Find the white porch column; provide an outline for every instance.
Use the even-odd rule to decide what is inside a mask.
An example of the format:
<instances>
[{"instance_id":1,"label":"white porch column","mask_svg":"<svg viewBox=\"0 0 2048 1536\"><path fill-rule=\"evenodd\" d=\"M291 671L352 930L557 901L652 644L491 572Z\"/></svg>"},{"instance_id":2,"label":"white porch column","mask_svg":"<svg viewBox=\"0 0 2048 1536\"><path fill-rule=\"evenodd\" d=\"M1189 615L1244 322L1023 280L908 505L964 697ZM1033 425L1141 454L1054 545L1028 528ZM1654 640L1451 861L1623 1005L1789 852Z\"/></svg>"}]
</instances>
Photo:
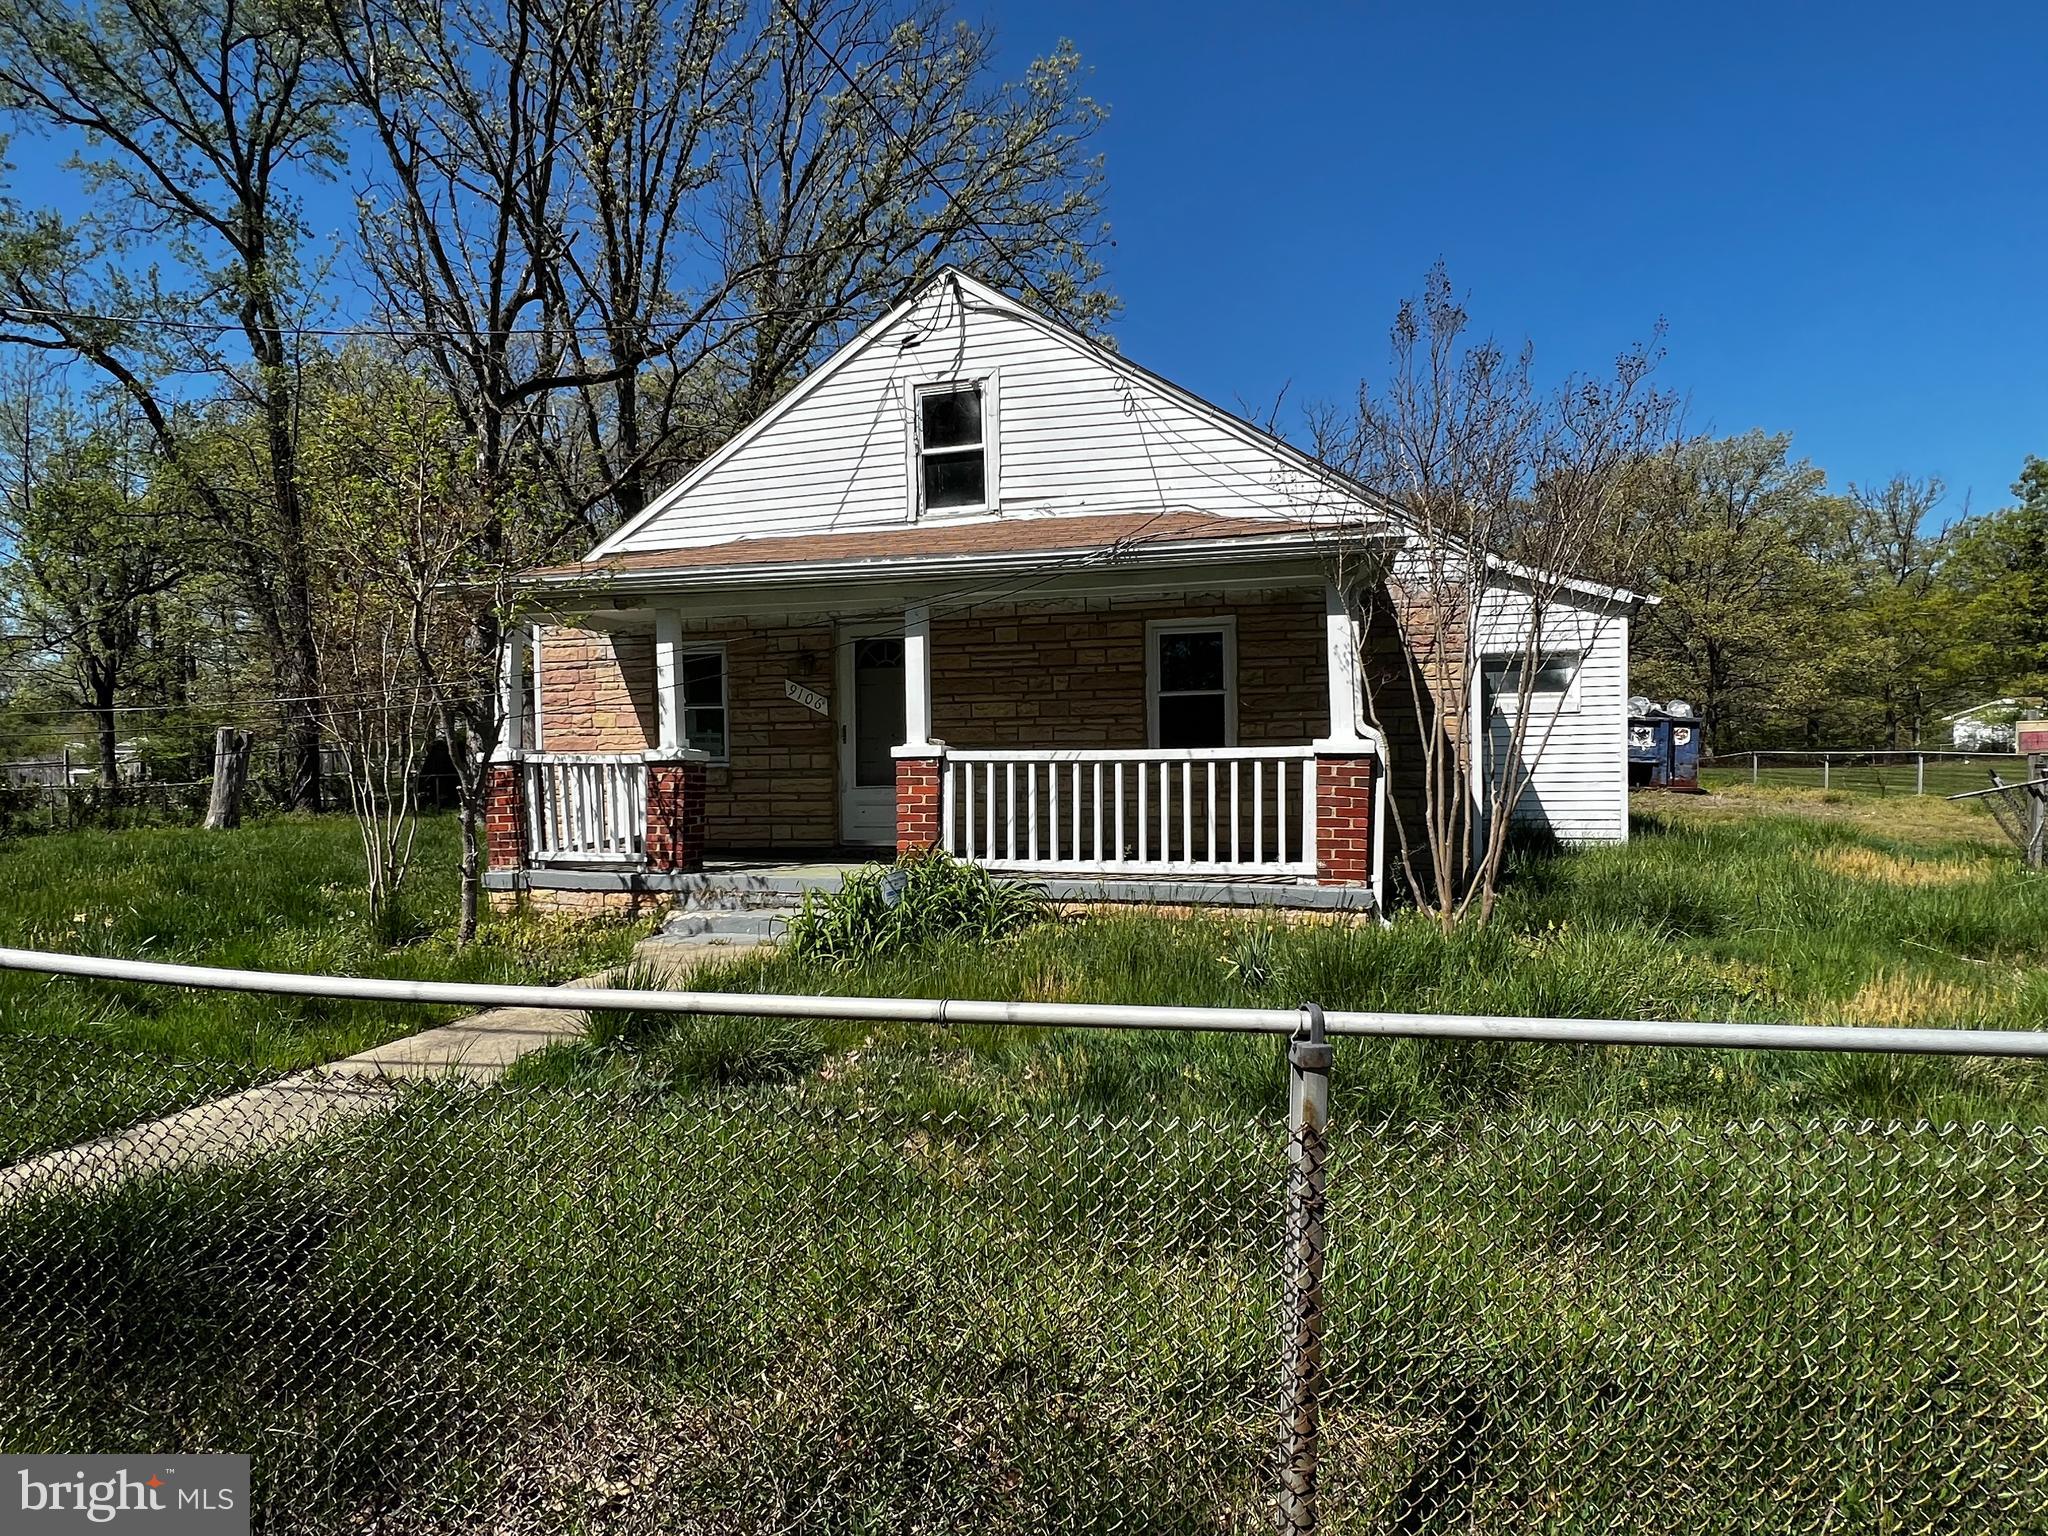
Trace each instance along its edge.
<instances>
[{"instance_id":1,"label":"white porch column","mask_svg":"<svg viewBox=\"0 0 2048 1536\"><path fill-rule=\"evenodd\" d=\"M516 630L503 636L501 642L498 680L500 727L493 761L512 761L527 747L524 739L525 695L525 668L528 636Z\"/></svg>"},{"instance_id":2,"label":"white porch column","mask_svg":"<svg viewBox=\"0 0 2048 1536\"><path fill-rule=\"evenodd\" d=\"M681 660L682 616L678 609L658 609L655 616L655 657L659 748L664 751L675 751L683 745L683 672Z\"/></svg>"},{"instance_id":3,"label":"white porch column","mask_svg":"<svg viewBox=\"0 0 2048 1536\"><path fill-rule=\"evenodd\" d=\"M1360 633L1346 595L1335 583L1325 583L1325 630L1328 689L1328 734L1314 744L1320 749L1370 751L1377 746L1366 723L1366 706L1360 662Z\"/></svg>"},{"instance_id":4,"label":"white porch column","mask_svg":"<svg viewBox=\"0 0 2048 1536\"><path fill-rule=\"evenodd\" d=\"M919 755L932 749L930 609L926 604L906 606L904 622L905 708L905 738L903 755Z\"/></svg>"},{"instance_id":5,"label":"white porch column","mask_svg":"<svg viewBox=\"0 0 2048 1536\"><path fill-rule=\"evenodd\" d=\"M536 752L544 750L545 732L543 714L544 689L542 667L542 646L543 626L536 623L530 627L531 680L532 700L532 739L525 744Z\"/></svg>"}]
</instances>

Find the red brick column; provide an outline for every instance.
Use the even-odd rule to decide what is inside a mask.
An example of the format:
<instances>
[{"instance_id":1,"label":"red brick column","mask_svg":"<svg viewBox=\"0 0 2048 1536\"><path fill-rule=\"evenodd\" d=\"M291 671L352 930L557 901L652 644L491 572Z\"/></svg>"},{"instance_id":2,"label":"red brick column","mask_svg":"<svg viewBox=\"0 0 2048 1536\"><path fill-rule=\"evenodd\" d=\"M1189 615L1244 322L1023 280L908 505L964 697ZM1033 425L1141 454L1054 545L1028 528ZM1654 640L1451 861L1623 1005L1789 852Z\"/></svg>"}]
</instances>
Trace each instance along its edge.
<instances>
[{"instance_id":1,"label":"red brick column","mask_svg":"<svg viewBox=\"0 0 2048 1536\"><path fill-rule=\"evenodd\" d=\"M486 846L486 867L490 869L518 869L526 862L526 831L521 768L517 762L494 762L488 766L485 824Z\"/></svg>"},{"instance_id":2,"label":"red brick column","mask_svg":"<svg viewBox=\"0 0 2048 1536\"><path fill-rule=\"evenodd\" d=\"M1316 841L1318 883L1329 885L1362 885L1370 883L1372 870L1376 763L1372 756L1319 756L1316 760L1317 818Z\"/></svg>"},{"instance_id":3,"label":"red brick column","mask_svg":"<svg viewBox=\"0 0 2048 1536\"><path fill-rule=\"evenodd\" d=\"M932 847L941 841L941 786L942 760L935 757L904 757L896 760L896 814L897 848L899 855Z\"/></svg>"},{"instance_id":4,"label":"red brick column","mask_svg":"<svg viewBox=\"0 0 2048 1536\"><path fill-rule=\"evenodd\" d=\"M687 873L703 868L706 830L706 770L703 761L653 762L647 765L647 785L645 849L648 870Z\"/></svg>"}]
</instances>

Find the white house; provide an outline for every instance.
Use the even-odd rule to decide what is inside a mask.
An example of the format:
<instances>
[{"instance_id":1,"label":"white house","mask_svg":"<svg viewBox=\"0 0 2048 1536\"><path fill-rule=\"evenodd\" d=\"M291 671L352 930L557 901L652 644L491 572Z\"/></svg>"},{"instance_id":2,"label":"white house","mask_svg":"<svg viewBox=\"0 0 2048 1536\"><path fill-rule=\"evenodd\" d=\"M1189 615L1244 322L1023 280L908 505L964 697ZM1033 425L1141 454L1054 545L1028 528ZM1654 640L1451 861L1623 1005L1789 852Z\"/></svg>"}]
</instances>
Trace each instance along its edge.
<instances>
[{"instance_id":1,"label":"white house","mask_svg":"<svg viewBox=\"0 0 2048 1536\"><path fill-rule=\"evenodd\" d=\"M717 869L768 872L819 852L932 846L1078 894L1371 908L1384 887L1389 748L1366 723L1355 606L1333 581L1347 551L1402 548L1411 535L1367 488L969 276L948 270L841 348L797 388L579 562L530 575L543 623L505 683L511 729L496 772L490 882L499 891L632 894L698 890ZM1580 841L1625 838L1628 595L1586 588L1571 612L1551 612L1536 696L1542 752L1519 813ZM1509 574L1496 576L1483 629L1510 650L1526 599ZM1470 693L1490 738L1505 739L1505 711L1483 690Z\"/></svg>"}]
</instances>

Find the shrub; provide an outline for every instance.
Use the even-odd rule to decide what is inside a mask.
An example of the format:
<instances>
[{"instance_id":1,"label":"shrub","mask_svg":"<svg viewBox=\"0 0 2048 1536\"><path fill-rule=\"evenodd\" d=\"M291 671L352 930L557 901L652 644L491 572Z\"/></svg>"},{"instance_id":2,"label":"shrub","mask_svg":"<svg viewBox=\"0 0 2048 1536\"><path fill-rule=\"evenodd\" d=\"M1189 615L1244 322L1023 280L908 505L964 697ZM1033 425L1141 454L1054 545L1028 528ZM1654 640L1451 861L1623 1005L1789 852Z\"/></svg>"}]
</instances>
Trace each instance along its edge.
<instances>
[{"instance_id":1,"label":"shrub","mask_svg":"<svg viewBox=\"0 0 2048 1536\"><path fill-rule=\"evenodd\" d=\"M960 938L993 944L1045 919L1050 909L1043 887L1033 883L996 880L978 866L932 852L905 855L892 866L871 866L849 875L839 890L828 895L807 891L801 912L789 924L785 949L795 959L848 969L897 956L946 939Z\"/></svg>"}]
</instances>

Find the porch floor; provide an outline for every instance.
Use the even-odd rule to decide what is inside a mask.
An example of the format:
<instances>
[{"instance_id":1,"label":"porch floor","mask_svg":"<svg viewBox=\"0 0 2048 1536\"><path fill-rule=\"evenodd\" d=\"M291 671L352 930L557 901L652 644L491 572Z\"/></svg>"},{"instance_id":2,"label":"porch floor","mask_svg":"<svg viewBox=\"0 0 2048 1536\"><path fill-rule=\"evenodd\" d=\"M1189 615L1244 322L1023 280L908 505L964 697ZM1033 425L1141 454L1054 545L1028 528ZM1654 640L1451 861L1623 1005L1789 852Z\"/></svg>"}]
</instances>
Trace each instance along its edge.
<instances>
[{"instance_id":1,"label":"porch floor","mask_svg":"<svg viewBox=\"0 0 2048 1536\"><path fill-rule=\"evenodd\" d=\"M778 908L795 904L806 891L836 891L851 873L869 864L887 862L893 856L885 850L832 849L770 853L724 853L706 856L704 869L688 873L657 872L627 867L550 865L486 873L485 887L496 890L567 890L674 895L680 909ZM1032 879L1056 901L1253 909L1266 908L1365 913L1375 909L1371 891L1365 887L1327 886L1291 877L1257 876L1219 878L1137 874L1116 876L1036 874L1008 877Z\"/></svg>"}]
</instances>

